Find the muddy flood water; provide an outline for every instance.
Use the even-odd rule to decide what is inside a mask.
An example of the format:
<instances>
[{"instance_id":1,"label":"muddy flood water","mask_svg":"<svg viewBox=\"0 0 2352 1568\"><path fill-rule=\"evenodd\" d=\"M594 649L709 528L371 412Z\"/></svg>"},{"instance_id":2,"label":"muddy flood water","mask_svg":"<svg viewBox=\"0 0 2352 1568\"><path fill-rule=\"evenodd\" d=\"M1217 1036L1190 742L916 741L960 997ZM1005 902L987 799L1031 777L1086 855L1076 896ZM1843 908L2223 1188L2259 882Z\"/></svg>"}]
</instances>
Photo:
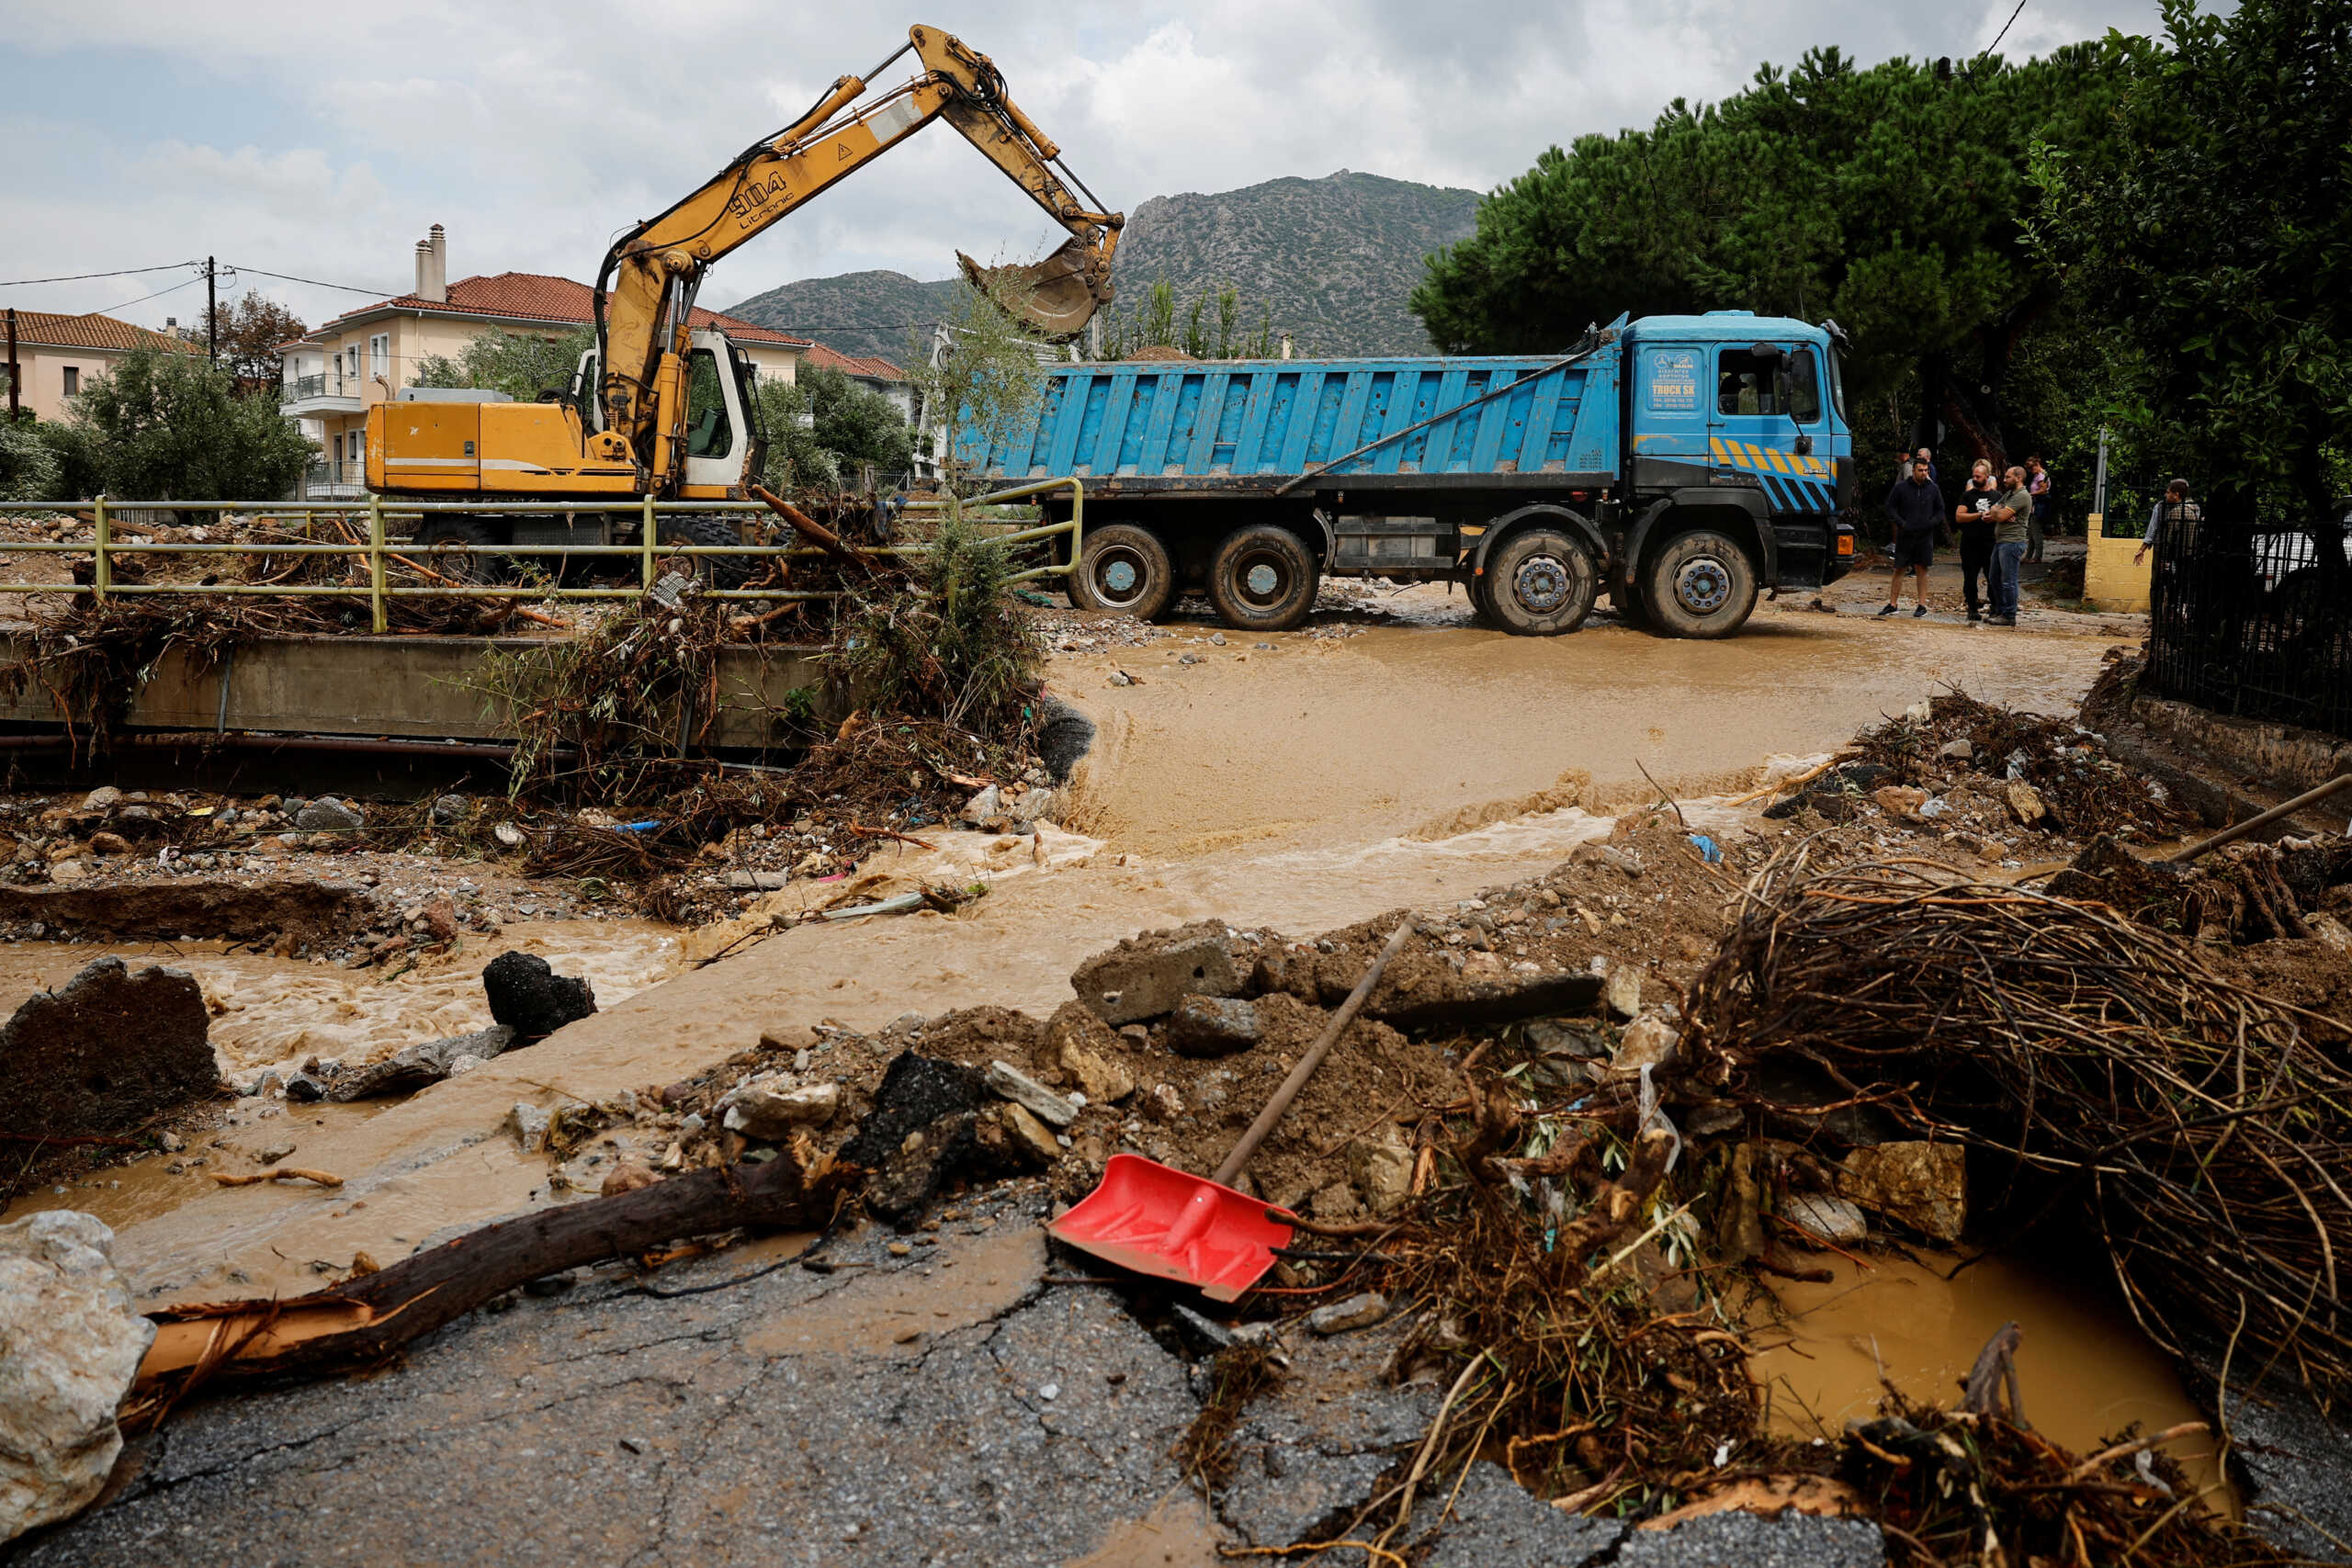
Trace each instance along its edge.
<instances>
[{"instance_id":1,"label":"muddy flood water","mask_svg":"<svg viewBox=\"0 0 2352 1568\"><path fill-rule=\"evenodd\" d=\"M756 1043L763 1028L828 1020L871 1030L900 1016L989 1003L1046 1013L1063 1001L1079 962L1135 931L1206 918L1301 934L1335 928L1405 904L1435 904L1543 870L1610 829L1609 807L1661 786L1682 795L1693 826L1729 834L1755 822L1754 807L1709 804L1816 756L1946 682L2018 707L2071 712L2117 637L2098 622L2030 636L1770 608L1729 643L1669 643L1599 621L1571 638L1520 639L1466 626L1458 606L1419 590L1402 620L1335 639L1301 634L1208 644L1206 626L1148 646L1056 657L1050 682L1101 726L1057 852L958 913L799 928L744 945L710 968L687 968L681 933L640 921L527 924L395 978L188 944L0 946L0 1000L58 984L106 950L193 971L213 1006L213 1039L232 1072L322 1055L360 1059L488 1024L478 971L494 953L518 946L592 981L603 1010L553 1037L404 1100L367 1107L249 1106L219 1133L222 1162L271 1140L298 1145L291 1162L344 1175L339 1191L277 1185L219 1190L153 1158L15 1205L85 1207L118 1228L116 1257L143 1300L311 1289L361 1251L390 1263L445 1228L545 1203L546 1169L497 1131L516 1101L549 1106L681 1078ZM2135 1420L2151 1428L2196 1416L2165 1359L2095 1290L1996 1259L1946 1282L1942 1268L1884 1258L1865 1276L1840 1261L1832 1285L1776 1285L1786 1324L1760 1337L1775 1424L1804 1433L1871 1410L1886 1378L1917 1397L1943 1400L1994 1328L2019 1321L2025 1409L2037 1426L2078 1450ZM1200 1523L1187 1504L1135 1526L1136 1561L1205 1562ZM873 870L919 852L893 845ZM2192 1467L2210 1442L2180 1445Z\"/></svg>"}]
</instances>

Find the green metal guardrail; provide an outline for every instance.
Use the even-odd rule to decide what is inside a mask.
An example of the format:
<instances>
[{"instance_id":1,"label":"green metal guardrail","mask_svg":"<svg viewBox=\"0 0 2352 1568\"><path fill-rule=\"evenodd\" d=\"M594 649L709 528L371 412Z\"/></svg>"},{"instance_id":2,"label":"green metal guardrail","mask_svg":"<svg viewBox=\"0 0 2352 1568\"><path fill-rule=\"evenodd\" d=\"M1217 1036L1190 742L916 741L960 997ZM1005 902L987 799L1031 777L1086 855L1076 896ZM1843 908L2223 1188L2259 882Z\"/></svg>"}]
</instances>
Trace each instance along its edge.
<instances>
[{"instance_id":1,"label":"green metal guardrail","mask_svg":"<svg viewBox=\"0 0 2352 1568\"><path fill-rule=\"evenodd\" d=\"M658 561L671 558L736 557L772 559L823 558L824 550L798 544L719 546L664 545L658 541L662 518L695 514L769 518L775 514L760 502L634 501L624 504L392 501L371 495L364 502L170 501L0 503L0 514L92 514L96 536L91 541L0 541L0 554L59 554L93 558L91 584L0 581L0 594L88 593L98 602L135 595L366 598L375 633L388 630L388 603L397 597L529 598L564 602L634 599L655 586ZM430 552L388 533L388 525L420 523L430 513L567 516L638 513L640 539L634 545L514 544L435 547ZM124 554L253 557L317 555L359 558L367 563L365 584L142 583L115 581L114 560ZM246 514L259 518L365 524L365 538L349 542L124 543L114 536L115 513L128 505L143 513L164 511ZM403 585L389 581L391 561L431 574L418 560L457 556L630 558L640 561L639 584L632 587L566 587L556 581L534 585L444 581L441 585ZM1013 582L1075 571L1082 547L1084 489L1080 479L1063 477L962 500L913 502L908 510L925 512L1006 504L1066 488L1070 493L1070 519L990 533L1003 544L1020 545L1068 535L1068 558L1015 574ZM713 589L702 595L711 599L774 604L836 599L841 590ZM928 546L857 547L868 557L911 558L927 553Z\"/></svg>"}]
</instances>

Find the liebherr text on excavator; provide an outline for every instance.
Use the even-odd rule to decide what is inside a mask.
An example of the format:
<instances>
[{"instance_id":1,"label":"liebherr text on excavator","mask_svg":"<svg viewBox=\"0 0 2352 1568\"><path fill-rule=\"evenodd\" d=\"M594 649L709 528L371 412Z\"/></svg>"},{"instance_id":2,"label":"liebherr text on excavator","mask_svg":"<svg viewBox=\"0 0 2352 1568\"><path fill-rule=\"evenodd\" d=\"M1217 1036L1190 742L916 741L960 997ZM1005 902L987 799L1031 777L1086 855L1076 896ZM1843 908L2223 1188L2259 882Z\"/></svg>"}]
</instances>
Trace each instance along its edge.
<instances>
[{"instance_id":1,"label":"liebherr text on excavator","mask_svg":"<svg viewBox=\"0 0 2352 1568\"><path fill-rule=\"evenodd\" d=\"M524 404L480 392L409 388L368 411L367 479L379 494L447 501L614 502L637 498L738 500L759 473L765 448L748 356L720 332L691 326L695 295L711 265L937 118L956 128L1069 232L1069 241L1035 266L984 269L958 253L967 274L1029 328L1049 340L1074 336L1112 297L1111 266L1125 217L1104 209L1069 168L1057 148L1012 101L991 61L941 29L917 25L907 44L864 75L842 75L792 125L746 149L695 192L618 238L605 255L595 286L597 347L583 357L571 389ZM583 513L576 522L560 515L431 514L417 536L425 544L630 544L637 525L627 514ZM662 543L734 544L732 529L715 517L665 519ZM913 80L864 102L871 81L911 51L924 68Z\"/></svg>"}]
</instances>

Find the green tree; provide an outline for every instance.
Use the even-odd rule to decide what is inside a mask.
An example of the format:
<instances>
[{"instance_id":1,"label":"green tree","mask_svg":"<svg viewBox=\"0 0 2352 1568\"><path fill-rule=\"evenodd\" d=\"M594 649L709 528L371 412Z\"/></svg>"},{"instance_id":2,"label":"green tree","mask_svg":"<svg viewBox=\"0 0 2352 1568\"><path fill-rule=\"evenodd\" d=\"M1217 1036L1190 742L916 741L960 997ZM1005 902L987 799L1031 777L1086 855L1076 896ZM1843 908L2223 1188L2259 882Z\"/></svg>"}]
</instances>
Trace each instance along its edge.
<instances>
[{"instance_id":1,"label":"green tree","mask_svg":"<svg viewBox=\"0 0 2352 1568\"><path fill-rule=\"evenodd\" d=\"M941 329L944 346L934 352L929 345L910 344L917 367L909 376L918 398L919 425L926 434L941 438L942 478L952 498L969 491L968 468L992 447L1007 445L1034 418L1045 387L1041 355L1050 359L1055 351L1033 339L1000 299L967 287L960 290Z\"/></svg>"},{"instance_id":2,"label":"green tree","mask_svg":"<svg viewBox=\"0 0 2352 1568\"><path fill-rule=\"evenodd\" d=\"M1228 286L1201 292L1187 304L1180 302L1174 286L1162 278L1148 286L1138 307L1114 310L1106 320L1101 356L1107 360L1125 358L1148 348L1173 347L1198 360L1269 358L1275 353L1270 305L1261 302L1256 330L1243 331L1241 304L1238 291Z\"/></svg>"},{"instance_id":3,"label":"green tree","mask_svg":"<svg viewBox=\"0 0 2352 1568\"><path fill-rule=\"evenodd\" d=\"M201 319L179 333L185 339L200 346L209 344L216 350L220 366L231 373L242 392L265 391L276 397L280 380L280 346L304 335L310 329L288 308L250 290L234 301L215 305L211 334Z\"/></svg>"},{"instance_id":4,"label":"green tree","mask_svg":"<svg viewBox=\"0 0 2352 1568\"><path fill-rule=\"evenodd\" d=\"M423 387L496 390L518 401L537 401L544 392L570 388L582 355L595 346L594 329L584 325L554 336L518 333L493 328L474 337L455 361L444 355L428 355L418 362L413 384Z\"/></svg>"},{"instance_id":5,"label":"green tree","mask_svg":"<svg viewBox=\"0 0 2352 1568\"><path fill-rule=\"evenodd\" d=\"M279 411L275 399L238 397L234 377L194 355L143 349L133 351L74 398L62 451L85 454L84 481L94 480L114 497L131 500L268 500L287 494L317 448Z\"/></svg>"},{"instance_id":6,"label":"green tree","mask_svg":"<svg viewBox=\"0 0 2352 1568\"><path fill-rule=\"evenodd\" d=\"M1715 107L1673 102L1652 127L1554 147L1481 204L1475 234L1432 258L1411 303L1439 346L1450 352L1555 352L1615 316L1740 308L1840 322L1854 340L1847 368L1850 408L1928 404L1985 453L2015 447L1999 393L2023 333L2059 300L2054 274L2026 245L2024 225L2037 196L2027 171L2035 141L2086 147L2099 139L2120 83L2106 53L2082 45L2018 66L1986 56L1953 67L1897 59L1863 70L1834 48L1808 51L1795 68L1761 67L1748 89ZM1911 433L1888 429L1887 447Z\"/></svg>"},{"instance_id":7,"label":"green tree","mask_svg":"<svg viewBox=\"0 0 2352 1568\"><path fill-rule=\"evenodd\" d=\"M765 481L770 488L787 492L797 489L836 489L854 481L861 467L869 465L881 474L900 474L912 465L913 432L891 400L832 368L801 368L794 384L761 378L756 389L769 442Z\"/></svg>"},{"instance_id":8,"label":"green tree","mask_svg":"<svg viewBox=\"0 0 2352 1568\"><path fill-rule=\"evenodd\" d=\"M24 410L13 420L0 410L0 502L33 502L55 499L60 473L59 458L29 410Z\"/></svg>"},{"instance_id":9,"label":"green tree","mask_svg":"<svg viewBox=\"0 0 2352 1568\"><path fill-rule=\"evenodd\" d=\"M2030 226L2034 247L2138 354L2148 402L2182 436L2188 470L2225 504L2292 508L2312 520L2328 514L2352 441L2352 6L2344 0L2245 0L2227 15L2199 15L2187 0L2165 0L2163 43L2111 35L2099 49L2100 65L2125 83L2112 114L2117 134L2087 146L2052 139L2036 150L2033 172L2044 199ZM2325 529L2322 563L2342 572L2341 538Z\"/></svg>"}]
</instances>

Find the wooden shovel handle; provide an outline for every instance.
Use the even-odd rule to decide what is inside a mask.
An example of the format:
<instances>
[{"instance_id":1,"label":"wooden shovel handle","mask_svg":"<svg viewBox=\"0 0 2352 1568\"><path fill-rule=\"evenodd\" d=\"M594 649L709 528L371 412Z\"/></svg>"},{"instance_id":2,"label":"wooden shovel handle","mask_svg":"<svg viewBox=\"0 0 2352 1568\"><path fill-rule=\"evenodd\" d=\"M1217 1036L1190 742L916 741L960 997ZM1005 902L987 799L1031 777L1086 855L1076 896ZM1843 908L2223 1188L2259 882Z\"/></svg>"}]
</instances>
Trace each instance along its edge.
<instances>
[{"instance_id":1,"label":"wooden shovel handle","mask_svg":"<svg viewBox=\"0 0 2352 1568\"><path fill-rule=\"evenodd\" d=\"M1399 951L1414 928L1409 916L1398 926L1310 1049L1300 1059L1212 1177L1216 1184L1228 1187L1269 1134L1368 998L1388 961Z\"/></svg>"}]
</instances>

